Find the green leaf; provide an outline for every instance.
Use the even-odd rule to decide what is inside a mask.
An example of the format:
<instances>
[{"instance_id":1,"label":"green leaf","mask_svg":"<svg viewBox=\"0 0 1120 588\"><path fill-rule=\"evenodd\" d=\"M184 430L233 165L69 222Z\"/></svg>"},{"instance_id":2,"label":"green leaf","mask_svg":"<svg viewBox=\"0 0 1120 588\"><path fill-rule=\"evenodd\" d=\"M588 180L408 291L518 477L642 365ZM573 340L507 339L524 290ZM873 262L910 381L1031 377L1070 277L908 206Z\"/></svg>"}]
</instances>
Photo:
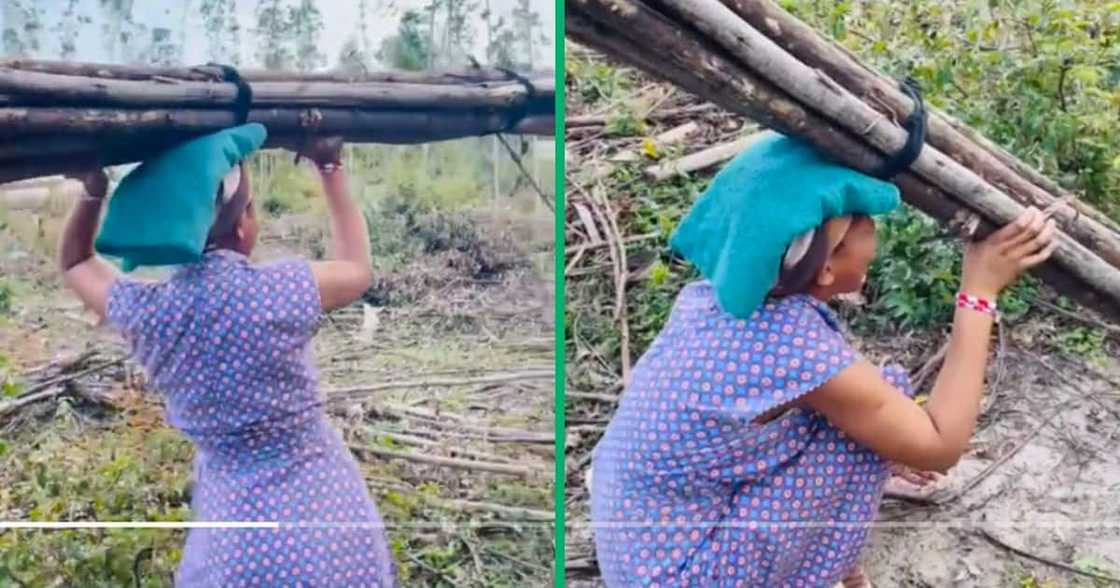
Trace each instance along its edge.
<instances>
[{"instance_id":1,"label":"green leaf","mask_svg":"<svg viewBox=\"0 0 1120 588\"><path fill-rule=\"evenodd\" d=\"M1095 85L1099 83L1101 78L1101 71L1099 67L1088 65L1078 65L1073 67L1069 70L1067 75L1072 79L1079 81L1086 84Z\"/></svg>"},{"instance_id":2,"label":"green leaf","mask_svg":"<svg viewBox=\"0 0 1120 588\"><path fill-rule=\"evenodd\" d=\"M659 260L651 267L650 276L650 281L656 286L662 286L670 276L670 269Z\"/></svg>"},{"instance_id":3,"label":"green leaf","mask_svg":"<svg viewBox=\"0 0 1120 588\"><path fill-rule=\"evenodd\" d=\"M15 382L10 379L6 379L0 387L0 393L6 397L12 397L17 396L22 392L23 388L19 383Z\"/></svg>"}]
</instances>

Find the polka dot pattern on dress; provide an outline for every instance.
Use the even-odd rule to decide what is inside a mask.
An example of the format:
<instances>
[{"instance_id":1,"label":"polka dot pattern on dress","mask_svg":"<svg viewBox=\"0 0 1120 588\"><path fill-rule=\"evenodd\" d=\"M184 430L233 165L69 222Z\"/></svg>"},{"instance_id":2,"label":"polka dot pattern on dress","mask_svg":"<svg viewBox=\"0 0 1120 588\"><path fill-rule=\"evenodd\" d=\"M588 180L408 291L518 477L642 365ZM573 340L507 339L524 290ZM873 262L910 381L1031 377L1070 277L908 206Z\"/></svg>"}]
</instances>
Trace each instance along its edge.
<instances>
[{"instance_id":1,"label":"polka dot pattern on dress","mask_svg":"<svg viewBox=\"0 0 1120 588\"><path fill-rule=\"evenodd\" d=\"M166 397L169 423L184 432L197 446L192 507L194 518L200 521L281 521L282 529L191 529L175 585L194 587L275 586L395 587L393 566L381 520L355 461L326 418L311 357L310 343L322 316L319 293L308 263L299 259L254 267L244 256L225 250L207 254L202 262L183 267L167 282L151 284L120 278L111 289L107 306L108 321L123 333L156 388ZM355 523L359 525L328 526L335 523Z\"/></svg>"},{"instance_id":2,"label":"polka dot pattern on dress","mask_svg":"<svg viewBox=\"0 0 1120 588\"><path fill-rule=\"evenodd\" d=\"M632 381L594 455L591 502L597 557L607 586L694 586L698 587L831 586L854 565L867 536L866 524L874 519L888 471L885 461L847 437L817 413L795 407L764 423L755 420L813 390L856 361L859 355L846 343L834 314L825 304L803 295L769 301L748 320L739 320L720 310L708 282L688 284L681 292L666 326L632 371ZM905 371L895 365L884 372L889 382L912 395Z\"/></svg>"}]
</instances>

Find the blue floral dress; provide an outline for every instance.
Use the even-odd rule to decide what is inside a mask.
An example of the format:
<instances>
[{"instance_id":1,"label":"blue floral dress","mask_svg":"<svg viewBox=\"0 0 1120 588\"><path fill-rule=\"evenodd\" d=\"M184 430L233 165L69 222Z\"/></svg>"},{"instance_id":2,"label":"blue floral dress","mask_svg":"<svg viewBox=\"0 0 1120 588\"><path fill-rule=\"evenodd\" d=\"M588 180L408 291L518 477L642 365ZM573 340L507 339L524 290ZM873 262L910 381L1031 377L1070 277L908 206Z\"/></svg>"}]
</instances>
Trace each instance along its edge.
<instances>
[{"instance_id":1,"label":"blue floral dress","mask_svg":"<svg viewBox=\"0 0 1120 588\"><path fill-rule=\"evenodd\" d=\"M810 410L793 407L770 421L755 421L823 384L860 357L845 340L834 313L823 303L803 294L769 301L747 320L739 320L719 309L709 282L697 282L684 287L663 330L635 367L616 414L594 452L591 511L598 562L607 586L814 587L834 585L855 565L877 510L889 469L886 461L848 438L822 416ZM909 396L913 393L904 369L891 365L883 375Z\"/></svg>"},{"instance_id":2,"label":"blue floral dress","mask_svg":"<svg viewBox=\"0 0 1120 588\"><path fill-rule=\"evenodd\" d=\"M393 567L380 517L355 461L326 418L309 345L321 318L320 296L308 262L295 260L254 267L244 256L227 250L208 253L201 262L184 267L165 283L147 283L121 278L111 288L107 308L108 321L123 334L157 390L166 397L168 421L191 439L197 447L192 508L195 520L211 522L281 522L281 528L199 528L190 530L175 585L197 587L272 586L348 586L385 587L394 585Z\"/></svg>"}]
</instances>

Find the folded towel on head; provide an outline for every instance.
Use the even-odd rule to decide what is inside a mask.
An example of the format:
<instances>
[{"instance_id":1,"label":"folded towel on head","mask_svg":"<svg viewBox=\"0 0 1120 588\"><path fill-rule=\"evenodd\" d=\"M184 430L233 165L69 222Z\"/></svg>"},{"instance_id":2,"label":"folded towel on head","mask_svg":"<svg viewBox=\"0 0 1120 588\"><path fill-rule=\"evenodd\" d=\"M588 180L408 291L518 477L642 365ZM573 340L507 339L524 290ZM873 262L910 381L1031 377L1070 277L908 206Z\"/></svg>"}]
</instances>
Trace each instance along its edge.
<instances>
[{"instance_id":1,"label":"folded towel on head","mask_svg":"<svg viewBox=\"0 0 1120 588\"><path fill-rule=\"evenodd\" d=\"M810 144L773 132L740 154L718 173L678 226L670 241L672 248L694 264L713 286L721 309L739 318L747 318L761 305L776 282L783 264L789 267L797 263L809 249L814 229L832 218L855 214L876 215L890 212L900 204L899 190L894 185L825 159Z\"/></svg>"},{"instance_id":2,"label":"folded towel on head","mask_svg":"<svg viewBox=\"0 0 1120 588\"><path fill-rule=\"evenodd\" d=\"M123 269L128 272L139 266L160 266L184 264L201 260L219 209L218 194L221 187L223 205L232 198L241 180L238 163L262 146L267 136L266 128L256 123L249 123L193 139L146 160L124 177L110 198L106 215L95 243L95 251L106 256L119 258Z\"/></svg>"}]
</instances>

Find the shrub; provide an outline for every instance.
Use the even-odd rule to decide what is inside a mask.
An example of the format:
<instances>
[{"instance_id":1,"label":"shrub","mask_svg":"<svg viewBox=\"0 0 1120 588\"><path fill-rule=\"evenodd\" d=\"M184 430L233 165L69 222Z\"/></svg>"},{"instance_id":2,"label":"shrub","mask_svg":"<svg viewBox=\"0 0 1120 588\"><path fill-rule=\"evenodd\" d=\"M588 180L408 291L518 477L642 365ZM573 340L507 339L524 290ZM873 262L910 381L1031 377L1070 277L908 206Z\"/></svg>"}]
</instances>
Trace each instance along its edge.
<instances>
[{"instance_id":1,"label":"shrub","mask_svg":"<svg viewBox=\"0 0 1120 588\"><path fill-rule=\"evenodd\" d=\"M954 311L955 295L958 291L963 249L958 240L945 233L937 223L909 206L904 207L878 220L878 252L869 272L867 290L868 308L856 317L856 325L878 332L890 332L902 329L928 329L949 323ZM1003 314L1011 318L1026 312L1038 292L1038 281L1028 276L1005 292L999 302Z\"/></svg>"}]
</instances>

